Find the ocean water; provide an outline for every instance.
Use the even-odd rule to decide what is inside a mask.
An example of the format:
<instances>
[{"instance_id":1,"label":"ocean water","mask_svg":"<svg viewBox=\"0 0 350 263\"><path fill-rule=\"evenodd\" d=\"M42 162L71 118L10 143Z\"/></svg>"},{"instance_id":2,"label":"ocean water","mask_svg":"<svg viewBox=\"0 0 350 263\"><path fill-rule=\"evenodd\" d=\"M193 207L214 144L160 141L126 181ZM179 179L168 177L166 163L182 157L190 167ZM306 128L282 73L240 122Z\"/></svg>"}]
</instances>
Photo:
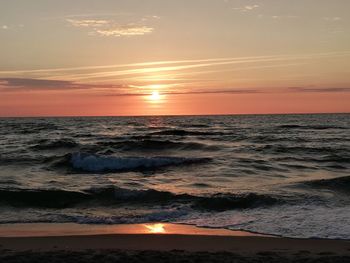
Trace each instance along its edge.
<instances>
[{"instance_id":1,"label":"ocean water","mask_svg":"<svg viewBox=\"0 0 350 263\"><path fill-rule=\"evenodd\" d=\"M112 224L158 222L174 222L202 226L244 230L290 237L308 238L312 237L350 239L350 114L322 114L318 115L266 115L232 116L158 117L43 118L0 118L0 223L51 222L73 222L85 224Z\"/></svg>"}]
</instances>

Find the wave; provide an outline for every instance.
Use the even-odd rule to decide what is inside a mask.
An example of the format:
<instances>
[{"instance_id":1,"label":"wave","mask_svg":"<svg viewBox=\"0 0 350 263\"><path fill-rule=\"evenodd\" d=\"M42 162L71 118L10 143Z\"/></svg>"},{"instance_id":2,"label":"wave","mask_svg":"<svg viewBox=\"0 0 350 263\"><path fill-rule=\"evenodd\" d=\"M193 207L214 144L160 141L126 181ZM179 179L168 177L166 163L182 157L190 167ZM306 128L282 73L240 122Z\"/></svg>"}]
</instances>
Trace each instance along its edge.
<instances>
[{"instance_id":1,"label":"wave","mask_svg":"<svg viewBox=\"0 0 350 263\"><path fill-rule=\"evenodd\" d=\"M31 147L32 149L39 150L51 150L65 148L75 148L79 146L80 145L73 140L69 139L50 140L43 139L45 140L40 140L37 144Z\"/></svg>"},{"instance_id":2,"label":"wave","mask_svg":"<svg viewBox=\"0 0 350 263\"><path fill-rule=\"evenodd\" d=\"M0 189L0 204L18 207L58 208L69 208L83 205L90 207L96 206L101 207L118 206L145 205L152 206L169 205L174 208L176 205L187 205L190 209L209 211L222 211L236 209L243 209L274 205L284 202L281 198L253 193L241 194L216 194L209 196L199 196L188 194L179 194L151 189L145 190L133 190L121 188L113 186L107 186L103 188L92 188L79 191L70 191L59 189L22 189L18 188L8 189Z\"/></svg>"},{"instance_id":3,"label":"wave","mask_svg":"<svg viewBox=\"0 0 350 263\"><path fill-rule=\"evenodd\" d=\"M14 154L6 156L0 154L0 164L3 165L13 165L13 164L17 165L24 164L28 164L32 165L36 163L41 163L41 160L39 160L33 157L34 156L24 155Z\"/></svg>"},{"instance_id":4,"label":"wave","mask_svg":"<svg viewBox=\"0 0 350 263\"><path fill-rule=\"evenodd\" d=\"M324 155L317 158L318 157L300 157L292 156L276 157L269 159L272 161L282 161L291 162L289 161L296 162L303 162L301 163L307 162L326 163L333 163L331 162L338 163L350 163L350 156L346 156L337 154L331 154L327 155Z\"/></svg>"},{"instance_id":5,"label":"wave","mask_svg":"<svg viewBox=\"0 0 350 263\"><path fill-rule=\"evenodd\" d=\"M135 216L136 215L112 215L114 216L108 215L104 216L96 215L63 215L55 220L53 223L62 222L72 222L80 224L137 224L155 222L169 222L169 219L173 220L186 216L190 212L189 209L183 208L185 209L178 209L167 209L160 211L155 211ZM16 222L5 222L8 223L18 223Z\"/></svg>"},{"instance_id":6,"label":"wave","mask_svg":"<svg viewBox=\"0 0 350 263\"><path fill-rule=\"evenodd\" d=\"M226 134L222 132L204 131L195 131L191 130L173 129L168 129L170 130L166 130L154 132L150 133L150 135L157 135L163 136L161 135L170 136L212 136L210 135L215 136L222 135Z\"/></svg>"},{"instance_id":7,"label":"wave","mask_svg":"<svg viewBox=\"0 0 350 263\"><path fill-rule=\"evenodd\" d=\"M289 124L285 125L279 125L278 128L287 129L307 129L318 130L335 129L347 129L347 128L342 126L324 125L300 125Z\"/></svg>"},{"instance_id":8,"label":"wave","mask_svg":"<svg viewBox=\"0 0 350 263\"><path fill-rule=\"evenodd\" d=\"M52 189L47 190L47 189L34 190L30 189L0 189L0 204L10 205L17 207L32 207L55 208L62 208L69 207L87 200L89 199L89 196L82 192L69 191Z\"/></svg>"},{"instance_id":9,"label":"wave","mask_svg":"<svg viewBox=\"0 0 350 263\"><path fill-rule=\"evenodd\" d=\"M70 161L73 168L79 170L86 172L93 172L98 173L107 172L130 171L134 171L153 170L164 167L169 166L173 166L189 164L202 163L210 160L207 158L193 158L171 157L125 157L105 156L93 154L89 154L83 153L78 152L71 155L71 159Z\"/></svg>"},{"instance_id":10,"label":"wave","mask_svg":"<svg viewBox=\"0 0 350 263\"><path fill-rule=\"evenodd\" d=\"M289 137L281 137L274 135L258 135L247 139L251 142L254 143L279 143L283 142L292 143L304 143L309 141L305 138Z\"/></svg>"},{"instance_id":11,"label":"wave","mask_svg":"<svg viewBox=\"0 0 350 263\"><path fill-rule=\"evenodd\" d=\"M320 159L322 163L323 162L327 162L342 163L349 164L350 162L350 156L348 155L333 154L329 154L329 155L324 156Z\"/></svg>"},{"instance_id":12,"label":"wave","mask_svg":"<svg viewBox=\"0 0 350 263\"><path fill-rule=\"evenodd\" d=\"M345 177L341 177L328 179L315 180L304 182L305 185L317 188L322 188L331 190L336 191L346 192L349 193L350 191L350 176L343 176Z\"/></svg>"},{"instance_id":13,"label":"wave","mask_svg":"<svg viewBox=\"0 0 350 263\"><path fill-rule=\"evenodd\" d=\"M21 185L21 183L13 179L14 180L10 179L6 179L4 180L0 180L0 185Z\"/></svg>"},{"instance_id":14,"label":"wave","mask_svg":"<svg viewBox=\"0 0 350 263\"><path fill-rule=\"evenodd\" d=\"M282 203L282 200L271 196L253 193L249 193L245 194L234 195L230 194L218 194L208 197L202 197L198 199L195 205L196 208L207 210L220 211L231 210L232 208L239 209L255 208L257 207L274 205L278 203Z\"/></svg>"},{"instance_id":15,"label":"wave","mask_svg":"<svg viewBox=\"0 0 350 263\"><path fill-rule=\"evenodd\" d=\"M191 128L207 128L211 127L210 125L206 124L190 124L184 123L184 124L183 126Z\"/></svg>"},{"instance_id":16,"label":"wave","mask_svg":"<svg viewBox=\"0 0 350 263\"><path fill-rule=\"evenodd\" d=\"M19 120L17 121L9 120L5 122L4 123L6 128L5 131L11 130L12 133L21 134L31 134L50 131L58 130L62 130L64 128L56 125L57 124L49 123L42 121L24 122ZM0 128L4 128L2 127L0 126Z\"/></svg>"},{"instance_id":17,"label":"wave","mask_svg":"<svg viewBox=\"0 0 350 263\"><path fill-rule=\"evenodd\" d=\"M105 141L98 143L99 146L103 146L116 148L122 151L148 151L171 150L218 150L218 147L195 142L180 142L168 140L155 140L148 137L142 138L134 138L135 140L111 141Z\"/></svg>"},{"instance_id":18,"label":"wave","mask_svg":"<svg viewBox=\"0 0 350 263\"><path fill-rule=\"evenodd\" d=\"M325 162L330 162L334 161L339 162L343 162L343 161L347 162L349 155L347 149L337 146L333 147L320 145L318 146L294 145L272 144L268 144L261 146L253 146L251 149L260 152L266 152L278 154L310 154L319 155L321 160Z\"/></svg>"}]
</instances>

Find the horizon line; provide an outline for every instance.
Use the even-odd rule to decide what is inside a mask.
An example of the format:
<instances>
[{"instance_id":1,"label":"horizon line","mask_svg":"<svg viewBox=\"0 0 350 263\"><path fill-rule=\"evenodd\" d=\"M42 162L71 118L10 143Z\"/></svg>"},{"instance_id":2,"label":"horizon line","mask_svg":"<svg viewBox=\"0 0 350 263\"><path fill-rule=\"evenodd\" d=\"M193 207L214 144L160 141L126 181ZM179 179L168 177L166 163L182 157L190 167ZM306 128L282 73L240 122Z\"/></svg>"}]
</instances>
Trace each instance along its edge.
<instances>
[{"instance_id":1,"label":"horizon line","mask_svg":"<svg viewBox=\"0 0 350 263\"><path fill-rule=\"evenodd\" d=\"M60 116L56 115L51 115L45 116L41 115L25 116L0 116L0 119L15 118L94 118L98 117L103 118L114 118L112 117L121 118L127 118L134 117L132 118L153 117L195 117L204 116L202 117L209 116L245 116L262 115L260 116L267 115L315 115L338 114L350 114L350 112L303 112L301 113L232 113L222 114L218 113L210 114L178 114L144 115L64 115Z\"/></svg>"}]
</instances>

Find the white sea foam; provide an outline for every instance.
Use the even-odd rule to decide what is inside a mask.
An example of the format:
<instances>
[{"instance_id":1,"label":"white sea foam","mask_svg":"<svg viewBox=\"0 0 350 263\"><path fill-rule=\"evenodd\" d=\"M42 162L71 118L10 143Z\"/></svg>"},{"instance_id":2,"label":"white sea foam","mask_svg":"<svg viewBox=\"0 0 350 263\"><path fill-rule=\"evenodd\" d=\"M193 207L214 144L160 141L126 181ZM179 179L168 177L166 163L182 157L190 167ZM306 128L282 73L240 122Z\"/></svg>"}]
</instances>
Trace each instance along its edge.
<instances>
[{"instance_id":1,"label":"white sea foam","mask_svg":"<svg viewBox=\"0 0 350 263\"><path fill-rule=\"evenodd\" d=\"M317 238L340 239L349 239L350 235L350 226L348 222L350 215L350 210L349 206L335 207L328 207L313 205L295 205L293 206L286 205L276 207L262 208L233 211L227 211L219 213L194 213L184 220L180 220L181 223L186 223L204 227L212 227L227 228L235 230L246 230L260 233L264 233L296 238Z\"/></svg>"}]
</instances>

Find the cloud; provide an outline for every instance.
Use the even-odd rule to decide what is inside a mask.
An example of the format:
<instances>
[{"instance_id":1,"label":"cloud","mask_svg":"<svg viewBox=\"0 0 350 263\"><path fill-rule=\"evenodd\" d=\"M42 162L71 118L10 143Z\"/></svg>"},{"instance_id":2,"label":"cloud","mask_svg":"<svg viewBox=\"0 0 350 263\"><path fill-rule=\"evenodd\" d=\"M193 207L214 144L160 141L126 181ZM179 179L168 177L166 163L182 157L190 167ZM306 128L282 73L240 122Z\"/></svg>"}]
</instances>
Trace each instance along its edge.
<instances>
[{"instance_id":1,"label":"cloud","mask_svg":"<svg viewBox=\"0 0 350 263\"><path fill-rule=\"evenodd\" d=\"M183 92L169 92L164 95L170 94L168 95L173 95L192 94L246 94L265 93L261 90L253 89L227 89L223 90L203 90Z\"/></svg>"},{"instance_id":2,"label":"cloud","mask_svg":"<svg viewBox=\"0 0 350 263\"><path fill-rule=\"evenodd\" d=\"M46 88L50 89L55 88L65 88L72 84L70 81L50 80L39 79L21 78L1 78L0 81L0 87L13 88Z\"/></svg>"},{"instance_id":3,"label":"cloud","mask_svg":"<svg viewBox=\"0 0 350 263\"><path fill-rule=\"evenodd\" d=\"M0 76L6 77L10 76L15 77L22 77L24 73L31 78L39 78L37 79L45 78L45 74L50 73L55 79L67 79L67 73L72 72L76 74L73 76L83 76L86 74L91 75L118 72L117 76L121 73L127 75L129 74L153 72L159 70L160 72L165 71L187 69L189 65L192 68L210 66L218 66L217 62L223 62L226 64L259 63L276 61L303 60L319 58L346 57L350 56L350 49L349 51L337 52L316 53L291 55L289 54L271 55L259 56L236 57L201 59L170 60L166 61L157 61L123 64L88 66L57 68L24 69L12 70L0 70ZM106 71L108 72L98 70L102 69L132 68L141 67L132 70L112 71L114 72ZM174 67L162 69L165 65L186 64L184 69L183 65L178 68ZM62 78L58 78L55 74L64 74ZM80 72L92 71L94 73L80 73ZM157 68L153 68L153 66L158 66ZM204 61L210 64L205 63L203 66ZM152 66L152 68L148 67Z\"/></svg>"},{"instance_id":4,"label":"cloud","mask_svg":"<svg viewBox=\"0 0 350 263\"><path fill-rule=\"evenodd\" d=\"M119 24L112 20L87 19L66 19L72 26L86 28L90 29L89 35L112 36L116 37L127 36L139 36L149 34L153 32L154 28L149 26L131 23L125 24Z\"/></svg>"},{"instance_id":5,"label":"cloud","mask_svg":"<svg viewBox=\"0 0 350 263\"><path fill-rule=\"evenodd\" d=\"M346 92L350 92L350 88L344 87L346 88L320 88L302 87L289 87L288 90L293 92L297 92L314 93L337 93Z\"/></svg>"},{"instance_id":6,"label":"cloud","mask_svg":"<svg viewBox=\"0 0 350 263\"><path fill-rule=\"evenodd\" d=\"M333 22L337 22L342 20L342 18L340 17L324 17L323 20Z\"/></svg>"},{"instance_id":7,"label":"cloud","mask_svg":"<svg viewBox=\"0 0 350 263\"><path fill-rule=\"evenodd\" d=\"M93 70L104 69L131 67L146 66L144 67L160 65L158 66L173 64L186 64L191 63L214 62L224 61L239 60L272 58L276 56L256 56L254 57L220 58L202 59L198 59L176 60L160 61L146 62L126 64L107 65L103 66L85 66L79 67L57 68L48 69L46 68L42 69L22 70L10 70L0 71L0 75L7 74L5 75L24 74L50 73L60 72Z\"/></svg>"},{"instance_id":8,"label":"cloud","mask_svg":"<svg viewBox=\"0 0 350 263\"><path fill-rule=\"evenodd\" d=\"M252 10L260 7L258 6L260 5L255 5L257 4L253 5L248 5L244 7L246 10Z\"/></svg>"},{"instance_id":9,"label":"cloud","mask_svg":"<svg viewBox=\"0 0 350 263\"><path fill-rule=\"evenodd\" d=\"M297 62L300 61L313 59L318 58L323 58L339 56L345 56L350 54L345 52L343 53L319 53L304 55L296 56L298 55L285 55L267 56L225 59L225 60L212 61L205 63L197 63L182 65L163 66L155 67L142 67L138 68L108 71L87 73L80 73L68 75L66 74L60 76L59 75L60 79L65 79L77 81L97 79L104 80L121 76L140 75L152 75L168 72L182 71L186 70L195 69L234 65L244 64L261 63L275 63L283 61L293 61ZM264 67L269 65L261 65ZM258 65L259 69L262 66Z\"/></svg>"},{"instance_id":10,"label":"cloud","mask_svg":"<svg viewBox=\"0 0 350 263\"><path fill-rule=\"evenodd\" d=\"M120 97L127 96L148 96L150 88L143 88L133 85L97 84L76 83L72 81L40 79L22 78L0 78L0 91L5 91L9 92L14 91L26 92L31 91L63 91L90 90L99 91L99 94L103 96L116 96ZM203 89L193 88L190 90L170 90L163 89L162 95L181 95L222 94L253 94L272 93L267 89L262 88L256 89L237 89L239 88L231 89L227 88L223 89L209 89L211 88ZM324 88L310 87L289 87L282 90L282 92L313 93L345 93L350 92L350 88L346 87L333 88L329 87ZM173 87L180 86L174 83Z\"/></svg>"},{"instance_id":11,"label":"cloud","mask_svg":"<svg viewBox=\"0 0 350 263\"><path fill-rule=\"evenodd\" d=\"M0 90L12 91L16 90L17 91L22 91L45 90L77 90L81 89L112 88L120 88L124 86L119 85L103 85L83 84L70 81L60 80L37 79L27 78L0 78Z\"/></svg>"},{"instance_id":12,"label":"cloud","mask_svg":"<svg viewBox=\"0 0 350 263\"><path fill-rule=\"evenodd\" d=\"M162 17L156 15L152 15L150 16L146 16L141 19L141 21L157 20L158 20Z\"/></svg>"},{"instance_id":13,"label":"cloud","mask_svg":"<svg viewBox=\"0 0 350 263\"><path fill-rule=\"evenodd\" d=\"M103 20L87 19L78 20L74 19L67 19L66 21L72 24L73 26L78 27L99 27L108 25L111 23L107 20Z\"/></svg>"},{"instance_id":14,"label":"cloud","mask_svg":"<svg viewBox=\"0 0 350 263\"><path fill-rule=\"evenodd\" d=\"M38 91L42 90L67 92L73 90L83 90L97 92L102 94L115 93L131 94L138 93L144 93L146 89L139 89L135 90L132 86L141 86L159 84L167 86L160 90L170 92L181 91L188 87L193 91L200 93L214 93L209 86L223 87L223 83L228 84L217 79L202 79L200 75L210 76L210 74L221 72L228 72L248 70L248 71L275 68L287 67L299 65L317 59L350 56L350 51L335 52L292 55L288 54L282 55L227 58L196 59L171 61L159 61L127 64L121 65L90 66L67 68L23 70L16 70L0 71L0 91ZM311 90L305 88L298 90L283 88L283 92L329 92L326 90ZM337 92L345 92L345 90L331 90ZM208 90L203 88L200 92L197 91L203 87L208 87ZM244 93L249 93L245 89ZM239 93L235 89L234 92Z\"/></svg>"},{"instance_id":15,"label":"cloud","mask_svg":"<svg viewBox=\"0 0 350 263\"><path fill-rule=\"evenodd\" d=\"M195 94L193 95L210 94L248 94L265 93L261 90L253 89L226 89L222 90L204 90L184 91L169 91L161 92L161 95L190 95ZM151 92L134 93L131 92L127 93L110 93L103 96L114 96L118 97L125 96L149 96Z\"/></svg>"},{"instance_id":16,"label":"cloud","mask_svg":"<svg viewBox=\"0 0 350 263\"><path fill-rule=\"evenodd\" d=\"M0 30L18 30L16 31L23 29L24 27L24 25L22 24L12 24L10 25L0 25Z\"/></svg>"},{"instance_id":17,"label":"cloud","mask_svg":"<svg viewBox=\"0 0 350 263\"><path fill-rule=\"evenodd\" d=\"M134 85L92 84L76 83L71 81L39 79L21 78L0 78L0 91L5 91L9 92L14 91L18 92L41 91L60 91L91 90L98 91L101 96L115 96L119 97L130 96L146 96L150 95L149 88L141 88ZM174 95L197 94L246 94L263 93L263 91L254 89L224 89L220 90L214 89L193 89L191 90L181 90L177 91L171 90L163 90L162 95Z\"/></svg>"},{"instance_id":18,"label":"cloud","mask_svg":"<svg viewBox=\"0 0 350 263\"><path fill-rule=\"evenodd\" d=\"M98 34L104 36L114 36L118 37L123 36L135 36L148 34L153 32L154 28L146 26L141 26L135 25L129 24L131 25L126 25L116 26L111 28L105 29L100 29L96 30L91 34Z\"/></svg>"},{"instance_id":19,"label":"cloud","mask_svg":"<svg viewBox=\"0 0 350 263\"><path fill-rule=\"evenodd\" d=\"M233 8L233 10L237 10L241 12L246 12L251 11L260 7L259 5L255 4L253 5L248 5L241 7L237 7Z\"/></svg>"},{"instance_id":20,"label":"cloud","mask_svg":"<svg viewBox=\"0 0 350 263\"><path fill-rule=\"evenodd\" d=\"M260 14L259 13L258 18L265 18L277 20L280 19L295 19L299 18L299 16L293 15L272 15L272 16Z\"/></svg>"}]
</instances>

